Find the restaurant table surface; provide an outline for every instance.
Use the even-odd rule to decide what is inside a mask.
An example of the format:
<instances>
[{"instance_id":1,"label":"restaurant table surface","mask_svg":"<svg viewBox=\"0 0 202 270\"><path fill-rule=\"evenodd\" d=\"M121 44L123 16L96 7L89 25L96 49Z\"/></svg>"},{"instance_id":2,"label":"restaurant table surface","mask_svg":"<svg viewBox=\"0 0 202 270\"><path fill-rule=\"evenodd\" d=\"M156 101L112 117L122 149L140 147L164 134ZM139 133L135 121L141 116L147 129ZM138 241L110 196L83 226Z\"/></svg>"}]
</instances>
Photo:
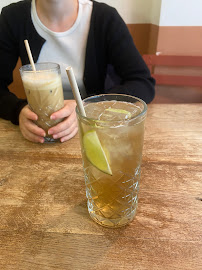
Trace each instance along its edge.
<instances>
[{"instance_id":1,"label":"restaurant table surface","mask_svg":"<svg viewBox=\"0 0 202 270\"><path fill-rule=\"evenodd\" d=\"M56 269L60 270L77 269L117 270L122 269L183 269L202 269L202 104L150 104L146 121L141 180L140 185L138 210L135 219L127 226L116 229L105 228L92 221L87 211L84 179L78 133L73 139L64 143L40 144L29 142L22 137L18 127L8 121L0 119L0 270L43 270Z\"/></svg>"}]
</instances>

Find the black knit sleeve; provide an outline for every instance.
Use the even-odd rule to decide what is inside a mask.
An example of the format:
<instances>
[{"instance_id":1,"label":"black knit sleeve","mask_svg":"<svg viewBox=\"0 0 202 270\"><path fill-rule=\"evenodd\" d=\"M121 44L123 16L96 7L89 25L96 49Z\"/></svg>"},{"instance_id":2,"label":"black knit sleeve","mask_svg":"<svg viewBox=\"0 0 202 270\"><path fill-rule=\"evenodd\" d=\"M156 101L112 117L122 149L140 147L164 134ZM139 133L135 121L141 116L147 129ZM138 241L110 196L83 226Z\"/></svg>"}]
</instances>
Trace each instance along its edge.
<instances>
[{"instance_id":1,"label":"black knit sleeve","mask_svg":"<svg viewBox=\"0 0 202 270\"><path fill-rule=\"evenodd\" d=\"M117 93L123 93L139 97L148 103L152 101L154 97L155 93L155 80L151 77L150 72L145 63L142 57L138 51L135 45L127 27L125 23L118 13L115 9L111 9L110 13L110 18L106 26L106 42L108 64L111 64L120 79L120 83L107 90L108 93L116 92Z\"/></svg>"},{"instance_id":2,"label":"black knit sleeve","mask_svg":"<svg viewBox=\"0 0 202 270\"><path fill-rule=\"evenodd\" d=\"M15 35L9 25L9 19L7 15L7 8L3 8L0 17L0 117L4 119L9 120L14 124L18 124L18 117L19 113L23 106L27 104L26 100L18 99L13 93L9 92L8 86L12 83L13 79L13 71L16 65L19 55L18 43L16 43L15 39Z\"/></svg>"}]
</instances>

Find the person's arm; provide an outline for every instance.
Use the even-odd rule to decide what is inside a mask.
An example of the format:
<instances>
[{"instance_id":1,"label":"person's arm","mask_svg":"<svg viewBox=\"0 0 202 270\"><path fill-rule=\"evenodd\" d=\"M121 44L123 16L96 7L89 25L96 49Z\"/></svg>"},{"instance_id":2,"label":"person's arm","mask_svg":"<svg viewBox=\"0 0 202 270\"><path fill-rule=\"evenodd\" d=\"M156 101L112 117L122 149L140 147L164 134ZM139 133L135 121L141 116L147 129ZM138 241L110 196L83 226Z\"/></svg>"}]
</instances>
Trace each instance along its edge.
<instances>
[{"instance_id":1,"label":"person's arm","mask_svg":"<svg viewBox=\"0 0 202 270\"><path fill-rule=\"evenodd\" d=\"M107 57L110 63L114 68L121 80L119 85L116 85L106 91L109 93L123 93L136 96L143 99L144 101L148 103L152 101L154 97L155 93L155 80L151 77L150 72L143 59L135 46L132 38L126 25L115 9L112 10L111 18L107 26L107 33L106 37L107 41Z\"/></svg>"},{"instance_id":2,"label":"person's arm","mask_svg":"<svg viewBox=\"0 0 202 270\"><path fill-rule=\"evenodd\" d=\"M14 24L15 21L3 8L0 17L0 117L4 119L9 120L14 124L19 125L22 134L27 140L35 142L39 142L43 143L44 141L45 132L35 124L34 124L33 120L37 120L37 115L30 110L25 99L20 99L15 95L9 91L8 87L13 80L13 71L16 65L19 55L19 41L15 35L17 34L12 29L12 21Z\"/></svg>"},{"instance_id":3,"label":"person's arm","mask_svg":"<svg viewBox=\"0 0 202 270\"><path fill-rule=\"evenodd\" d=\"M9 91L8 86L12 83L13 79L13 71L16 65L19 56L18 49L18 45L15 40L14 36L15 36L10 27L8 21L4 15L4 10L3 8L0 18L0 117L4 119L9 120L14 124L19 124L18 116L21 110L27 103L27 101L22 99L17 98L14 94Z\"/></svg>"}]
</instances>

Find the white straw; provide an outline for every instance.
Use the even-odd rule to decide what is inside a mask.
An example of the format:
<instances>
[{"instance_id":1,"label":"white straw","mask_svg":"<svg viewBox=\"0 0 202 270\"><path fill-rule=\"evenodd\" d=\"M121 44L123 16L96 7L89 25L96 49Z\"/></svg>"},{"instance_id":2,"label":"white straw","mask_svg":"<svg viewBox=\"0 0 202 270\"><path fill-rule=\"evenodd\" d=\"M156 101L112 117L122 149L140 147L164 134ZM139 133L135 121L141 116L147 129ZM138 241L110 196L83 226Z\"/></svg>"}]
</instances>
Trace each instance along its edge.
<instances>
[{"instance_id":1,"label":"white straw","mask_svg":"<svg viewBox=\"0 0 202 270\"><path fill-rule=\"evenodd\" d=\"M66 68L66 70L69 80L73 93L75 99L80 113L82 114L80 115L86 116L86 115L82 101L79 90L77 84L74 74L73 70L71 66L70 66Z\"/></svg>"},{"instance_id":2,"label":"white straw","mask_svg":"<svg viewBox=\"0 0 202 270\"><path fill-rule=\"evenodd\" d=\"M27 52L30 62L30 63L32 67L33 71L36 71L35 65L33 59L32 55L28 41L29 40L24 40L25 45Z\"/></svg>"}]
</instances>

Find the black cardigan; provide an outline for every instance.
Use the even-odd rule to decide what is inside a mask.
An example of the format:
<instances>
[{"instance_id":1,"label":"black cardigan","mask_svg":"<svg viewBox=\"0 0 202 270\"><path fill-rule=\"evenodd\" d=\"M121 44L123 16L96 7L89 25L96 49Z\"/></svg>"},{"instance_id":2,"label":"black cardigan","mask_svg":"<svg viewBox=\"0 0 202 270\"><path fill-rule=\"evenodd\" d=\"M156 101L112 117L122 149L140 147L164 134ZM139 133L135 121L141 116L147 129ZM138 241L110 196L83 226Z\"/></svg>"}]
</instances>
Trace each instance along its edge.
<instances>
[{"instance_id":1,"label":"black cardigan","mask_svg":"<svg viewBox=\"0 0 202 270\"><path fill-rule=\"evenodd\" d=\"M155 82L153 78L151 78L150 73L145 63L136 48L126 25L115 9L105 4L93 1L93 9L87 43L84 74L83 79L88 96L96 94L107 93L123 93L139 97L148 103L152 101L155 92L154 88ZM18 59L20 57L23 65L29 63L29 61L24 44L24 40L28 39L35 63L37 61L41 48L45 41L36 31L31 20L31 0L26 0L15 3L3 8L0 17L0 117L11 121L15 124L18 124L19 113L27 101L18 98L8 90L8 86L13 80L12 74ZM108 66L114 67L113 68L120 79L117 85L113 83L108 83L111 79L109 81Z\"/></svg>"}]
</instances>

